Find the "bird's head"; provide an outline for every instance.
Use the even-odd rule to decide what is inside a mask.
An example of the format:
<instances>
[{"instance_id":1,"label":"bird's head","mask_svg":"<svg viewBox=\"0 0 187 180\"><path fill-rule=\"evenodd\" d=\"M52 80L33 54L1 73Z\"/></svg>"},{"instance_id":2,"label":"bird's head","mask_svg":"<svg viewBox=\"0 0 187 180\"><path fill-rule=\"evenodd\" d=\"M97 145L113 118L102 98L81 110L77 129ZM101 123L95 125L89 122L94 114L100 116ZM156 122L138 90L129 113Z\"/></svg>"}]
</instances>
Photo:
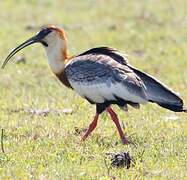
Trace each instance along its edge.
<instances>
[{"instance_id":1,"label":"bird's head","mask_svg":"<svg viewBox=\"0 0 187 180\"><path fill-rule=\"evenodd\" d=\"M5 60L2 66L3 69L7 63L11 58L14 55L19 51L24 48L32 44L37 43L41 43L45 49L48 57L49 62L50 66L52 64L50 63L55 64L54 61L58 61L63 60L67 58L66 41L66 37L64 31L61 29L54 26L50 26L42 28L35 36L34 36L24 42L17 47L12 50Z\"/></svg>"}]
</instances>

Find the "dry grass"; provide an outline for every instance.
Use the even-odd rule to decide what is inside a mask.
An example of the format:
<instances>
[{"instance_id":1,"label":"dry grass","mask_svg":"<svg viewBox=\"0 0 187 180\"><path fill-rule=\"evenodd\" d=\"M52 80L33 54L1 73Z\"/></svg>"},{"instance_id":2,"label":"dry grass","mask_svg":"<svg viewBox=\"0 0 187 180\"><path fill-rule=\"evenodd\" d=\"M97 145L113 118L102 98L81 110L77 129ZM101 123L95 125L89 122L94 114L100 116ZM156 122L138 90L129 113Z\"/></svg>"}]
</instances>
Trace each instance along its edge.
<instances>
[{"instance_id":1,"label":"dry grass","mask_svg":"<svg viewBox=\"0 0 187 180\"><path fill-rule=\"evenodd\" d=\"M97 128L90 138L84 143L80 143L81 134L88 125L94 113L95 109L72 91L62 86L52 74L45 60L44 51L38 44L22 51L19 55L24 56L27 63L13 63L8 65L5 70L0 70L0 87L1 91L0 102L1 109L0 114L0 124L4 131L4 147L5 153L1 152L0 157L0 179L92 179L121 179L183 179L187 178L187 118L186 114L170 112L152 104L142 107L140 111L131 109L127 115L116 107L116 110L127 128L126 133L135 144L124 146L120 143L116 129L107 115L103 114ZM0 1L0 62L2 63L9 50L33 35L43 24L54 24L65 27L69 41L69 50L72 55L94 47L103 45L114 47L129 54L131 64L155 76L181 94L187 104L187 53L186 49L187 43L187 18L186 14L187 0L167 1L160 0L140 1L116 0L63 1L38 0L28 1L24 0L12 1ZM128 169L124 168L120 169L112 168L105 153L118 152L122 151L129 152L136 160L136 165ZM28 109L48 109L54 111L45 115L40 115L27 112ZM52 113L59 110L61 111L65 109L72 109L72 113Z\"/></svg>"}]
</instances>

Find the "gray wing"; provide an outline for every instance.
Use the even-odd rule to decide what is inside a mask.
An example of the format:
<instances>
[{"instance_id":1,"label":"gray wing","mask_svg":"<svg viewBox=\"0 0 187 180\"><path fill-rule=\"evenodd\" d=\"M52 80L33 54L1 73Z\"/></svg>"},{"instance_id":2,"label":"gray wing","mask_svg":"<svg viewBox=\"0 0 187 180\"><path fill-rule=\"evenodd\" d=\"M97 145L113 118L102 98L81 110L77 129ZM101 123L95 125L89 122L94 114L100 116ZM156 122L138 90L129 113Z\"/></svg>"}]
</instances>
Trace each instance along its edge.
<instances>
[{"instance_id":1,"label":"gray wing","mask_svg":"<svg viewBox=\"0 0 187 180\"><path fill-rule=\"evenodd\" d=\"M129 66L141 79L144 83L146 87L147 91L147 95L148 99L150 102L154 102L163 107L177 112L186 111L183 106L183 100L174 92L167 87L167 86L160 82L155 78L134 68L134 67Z\"/></svg>"},{"instance_id":2,"label":"gray wing","mask_svg":"<svg viewBox=\"0 0 187 180\"><path fill-rule=\"evenodd\" d=\"M103 54L102 55L108 56L114 60L120 63L120 64L127 65L128 63L127 55L123 53L120 53L117 49L109 47L96 47L98 48L93 48L89 50L78 55L77 57L80 56L88 55L92 54L92 55L94 54L99 55Z\"/></svg>"},{"instance_id":3,"label":"gray wing","mask_svg":"<svg viewBox=\"0 0 187 180\"><path fill-rule=\"evenodd\" d=\"M106 55L98 54L86 54L84 55L78 56L74 58L66 65L65 70L68 80L73 88L82 96L91 100L96 103L102 103L107 100L117 100L116 97L132 102L137 103L146 103L147 101L146 90L144 85L140 79L135 75L131 69L115 61L110 57Z\"/></svg>"},{"instance_id":4,"label":"gray wing","mask_svg":"<svg viewBox=\"0 0 187 180\"><path fill-rule=\"evenodd\" d=\"M169 109L173 111L179 112L183 111L186 112L186 110L183 106L183 101L175 92L170 89L165 85L157 80L157 79L153 77L148 74L144 73L137 69L129 65L128 62L127 57L122 54L120 54L117 50L113 50L112 53L118 55L116 56L113 55L113 60L125 66L128 66L143 82L146 87L146 91L147 97L150 102L154 102L163 107Z\"/></svg>"}]
</instances>

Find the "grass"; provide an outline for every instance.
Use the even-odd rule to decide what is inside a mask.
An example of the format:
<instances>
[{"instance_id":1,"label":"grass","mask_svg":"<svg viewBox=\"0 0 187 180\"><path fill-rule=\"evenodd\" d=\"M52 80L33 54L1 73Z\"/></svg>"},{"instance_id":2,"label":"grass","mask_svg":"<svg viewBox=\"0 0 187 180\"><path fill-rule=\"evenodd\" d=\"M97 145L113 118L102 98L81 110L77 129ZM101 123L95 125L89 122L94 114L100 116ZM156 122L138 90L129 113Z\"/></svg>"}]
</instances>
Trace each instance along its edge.
<instances>
[{"instance_id":1,"label":"grass","mask_svg":"<svg viewBox=\"0 0 187 180\"><path fill-rule=\"evenodd\" d=\"M135 144L125 146L121 144L115 128L112 122L106 114L102 115L97 128L89 139L84 143L80 143L80 135L75 133L76 127L80 130L88 126L95 111L95 107L89 104L75 93L61 85L51 72L45 60L44 51L40 45L36 45L22 51L19 55L24 56L27 64L17 64L13 62L7 66L5 70L0 70L0 87L1 91L0 102L0 126L5 130L4 137L4 145L5 153L0 152L0 179L120 179L187 179L187 114L170 112L152 104L142 106L140 111L131 108L127 114L116 107L119 117L127 127L125 131L127 135ZM129 54L130 63L138 68L155 76L176 91L181 93L181 97L187 102L187 53L186 49L187 43L187 21L186 10L187 4L186 0L167 1L161 0L140 1L136 0L129 1L125 0L110 0L66 1L34 0L30 1L22 0L12 1L0 1L0 63L2 63L9 50L30 37L44 24L54 24L62 27L66 30L69 42L69 53L75 54L96 46L111 46ZM136 165L128 170L124 168L118 169L110 167L110 161L105 153L127 151L136 159ZM25 110L32 109L48 109L53 110L47 116L33 115ZM69 109L73 112L59 114L54 111Z\"/></svg>"}]
</instances>

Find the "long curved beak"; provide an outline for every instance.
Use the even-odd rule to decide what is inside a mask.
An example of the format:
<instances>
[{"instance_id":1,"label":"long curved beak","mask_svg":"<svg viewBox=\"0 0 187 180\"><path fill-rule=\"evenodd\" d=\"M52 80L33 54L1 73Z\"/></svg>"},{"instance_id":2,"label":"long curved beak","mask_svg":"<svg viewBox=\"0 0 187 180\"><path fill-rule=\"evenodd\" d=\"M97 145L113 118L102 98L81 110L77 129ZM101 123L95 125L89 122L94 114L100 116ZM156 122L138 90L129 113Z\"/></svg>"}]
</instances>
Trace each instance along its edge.
<instances>
[{"instance_id":1,"label":"long curved beak","mask_svg":"<svg viewBox=\"0 0 187 180\"><path fill-rule=\"evenodd\" d=\"M1 68L4 69L4 68L13 55L14 55L19 51L24 48L30 45L35 43L42 42L41 39L42 39L41 35L40 37L38 33L37 35L36 35L31 38L27 40L23 43L21 44L17 47L12 50L3 63Z\"/></svg>"}]
</instances>

